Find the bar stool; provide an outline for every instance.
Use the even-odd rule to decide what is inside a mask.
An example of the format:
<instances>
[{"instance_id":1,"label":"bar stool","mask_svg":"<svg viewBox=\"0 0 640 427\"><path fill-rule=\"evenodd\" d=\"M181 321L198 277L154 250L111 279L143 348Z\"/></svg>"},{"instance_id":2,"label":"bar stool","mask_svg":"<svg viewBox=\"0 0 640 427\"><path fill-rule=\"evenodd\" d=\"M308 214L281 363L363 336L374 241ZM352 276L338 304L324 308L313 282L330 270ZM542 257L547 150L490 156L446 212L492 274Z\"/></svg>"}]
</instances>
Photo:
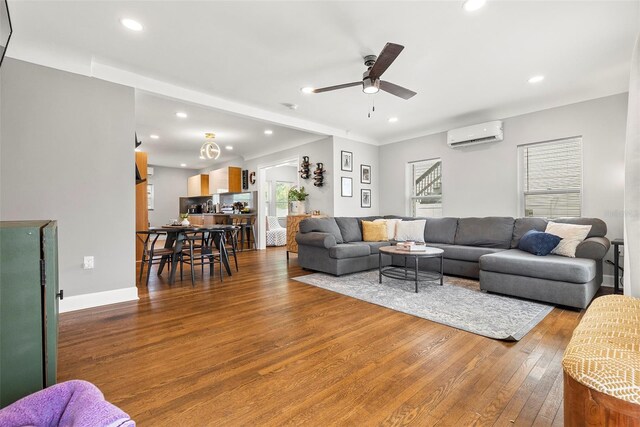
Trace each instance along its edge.
<instances>
[{"instance_id":1,"label":"bar stool","mask_svg":"<svg viewBox=\"0 0 640 427\"><path fill-rule=\"evenodd\" d=\"M255 236L255 222L257 216L253 215L247 218L241 218L240 224L241 246L242 250L246 249L245 248L245 237L246 235L247 249L257 249L256 245Z\"/></svg>"}]
</instances>

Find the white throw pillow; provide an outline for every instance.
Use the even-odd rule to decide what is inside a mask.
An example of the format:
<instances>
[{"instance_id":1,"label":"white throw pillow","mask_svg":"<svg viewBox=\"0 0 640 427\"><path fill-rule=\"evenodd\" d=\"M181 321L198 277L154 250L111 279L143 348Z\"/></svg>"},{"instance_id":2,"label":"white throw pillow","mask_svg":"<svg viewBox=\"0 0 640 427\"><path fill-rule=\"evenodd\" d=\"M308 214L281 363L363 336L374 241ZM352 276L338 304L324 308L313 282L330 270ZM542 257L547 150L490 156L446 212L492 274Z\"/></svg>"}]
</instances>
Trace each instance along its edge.
<instances>
[{"instance_id":1,"label":"white throw pillow","mask_svg":"<svg viewBox=\"0 0 640 427\"><path fill-rule=\"evenodd\" d=\"M377 219L373 221L376 222L386 222L388 237L389 240L393 240L395 238L396 232L396 228L397 224L402 221L399 219Z\"/></svg>"},{"instance_id":2,"label":"white throw pillow","mask_svg":"<svg viewBox=\"0 0 640 427\"><path fill-rule=\"evenodd\" d=\"M405 221L399 221L396 226L396 231L395 240L400 241L409 241L424 242L424 235L426 220Z\"/></svg>"},{"instance_id":3,"label":"white throw pillow","mask_svg":"<svg viewBox=\"0 0 640 427\"><path fill-rule=\"evenodd\" d=\"M557 255L575 258L577 246L583 241L584 241L592 227L591 225L580 225L561 223L557 223L550 221L547 226L545 232L555 235L562 238L559 244L550 252Z\"/></svg>"}]
</instances>

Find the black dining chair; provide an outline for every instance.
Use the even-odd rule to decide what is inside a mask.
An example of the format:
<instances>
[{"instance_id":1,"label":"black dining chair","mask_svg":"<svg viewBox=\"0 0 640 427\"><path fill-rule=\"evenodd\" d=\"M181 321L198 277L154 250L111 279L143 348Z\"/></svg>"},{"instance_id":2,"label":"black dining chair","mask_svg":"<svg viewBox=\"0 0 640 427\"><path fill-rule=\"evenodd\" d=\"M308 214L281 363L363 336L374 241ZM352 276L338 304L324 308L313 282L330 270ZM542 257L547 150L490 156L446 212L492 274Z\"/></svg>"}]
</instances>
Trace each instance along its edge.
<instances>
[{"instance_id":1,"label":"black dining chair","mask_svg":"<svg viewBox=\"0 0 640 427\"><path fill-rule=\"evenodd\" d=\"M143 251L138 282L141 283L145 267L147 264L147 269L146 286L148 287L151 268L154 264L159 264L163 259L168 262L169 267L174 253L174 248L156 247L156 245L160 236L166 236L166 232L155 230L142 230L136 232L136 236L143 244Z\"/></svg>"},{"instance_id":2,"label":"black dining chair","mask_svg":"<svg viewBox=\"0 0 640 427\"><path fill-rule=\"evenodd\" d=\"M225 229L225 243L228 254L230 251L234 259L236 271L239 272L238 266L237 255L236 253L238 249L238 234L241 229L239 226L232 226L234 227Z\"/></svg>"},{"instance_id":3,"label":"black dining chair","mask_svg":"<svg viewBox=\"0 0 640 427\"><path fill-rule=\"evenodd\" d=\"M213 232L202 230L186 233L185 244L180 254L180 268L181 280L183 277L183 264L189 264L191 271L192 286L195 286L195 273L194 269L197 265L201 267L201 273L204 277L204 268L205 264L209 264L210 272L211 277L215 274L215 263L218 262L220 271L220 280L223 281L222 262L222 258L220 252L215 246L213 239ZM222 236L221 244L224 244L224 234Z\"/></svg>"}]
</instances>

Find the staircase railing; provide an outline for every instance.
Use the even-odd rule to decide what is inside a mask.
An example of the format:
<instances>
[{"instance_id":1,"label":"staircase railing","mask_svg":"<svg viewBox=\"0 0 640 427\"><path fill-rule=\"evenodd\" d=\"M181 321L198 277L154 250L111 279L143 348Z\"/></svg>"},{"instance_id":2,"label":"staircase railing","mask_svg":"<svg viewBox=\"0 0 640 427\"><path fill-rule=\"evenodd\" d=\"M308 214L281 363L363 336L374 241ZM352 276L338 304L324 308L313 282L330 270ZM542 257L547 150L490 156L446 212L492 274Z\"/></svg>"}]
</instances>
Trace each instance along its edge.
<instances>
[{"instance_id":1,"label":"staircase railing","mask_svg":"<svg viewBox=\"0 0 640 427\"><path fill-rule=\"evenodd\" d=\"M442 162L438 161L420 176L420 177L415 180L416 196L425 196L437 194L441 194L441 180L442 176L441 166Z\"/></svg>"}]
</instances>

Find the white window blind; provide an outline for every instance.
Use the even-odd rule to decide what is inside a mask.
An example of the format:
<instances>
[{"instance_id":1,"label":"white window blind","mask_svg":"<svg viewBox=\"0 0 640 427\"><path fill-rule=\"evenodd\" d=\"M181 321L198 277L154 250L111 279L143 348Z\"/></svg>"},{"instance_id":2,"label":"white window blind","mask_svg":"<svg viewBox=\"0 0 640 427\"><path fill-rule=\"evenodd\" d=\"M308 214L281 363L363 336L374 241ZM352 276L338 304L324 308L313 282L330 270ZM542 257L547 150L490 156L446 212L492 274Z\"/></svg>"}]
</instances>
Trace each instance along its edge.
<instances>
[{"instance_id":1,"label":"white window blind","mask_svg":"<svg viewBox=\"0 0 640 427\"><path fill-rule=\"evenodd\" d=\"M427 160L409 163L411 186L410 204L411 206L411 215L415 217L442 217L442 162L440 158Z\"/></svg>"},{"instance_id":2,"label":"white window blind","mask_svg":"<svg viewBox=\"0 0 640 427\"><path fill-rule=\"evenodd\" d=\"M581 217L582 160L582 138L572 138L557 141L528 145L520 147L523 170L522 190L525 216L530 216L551 218L564 217Z\"/></svg>"}]
</instances>

